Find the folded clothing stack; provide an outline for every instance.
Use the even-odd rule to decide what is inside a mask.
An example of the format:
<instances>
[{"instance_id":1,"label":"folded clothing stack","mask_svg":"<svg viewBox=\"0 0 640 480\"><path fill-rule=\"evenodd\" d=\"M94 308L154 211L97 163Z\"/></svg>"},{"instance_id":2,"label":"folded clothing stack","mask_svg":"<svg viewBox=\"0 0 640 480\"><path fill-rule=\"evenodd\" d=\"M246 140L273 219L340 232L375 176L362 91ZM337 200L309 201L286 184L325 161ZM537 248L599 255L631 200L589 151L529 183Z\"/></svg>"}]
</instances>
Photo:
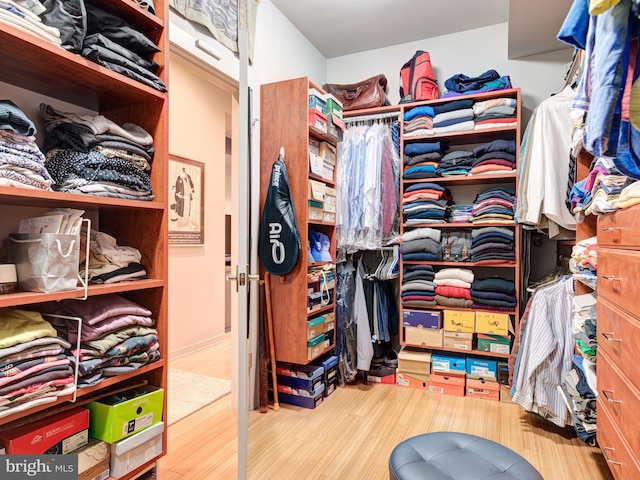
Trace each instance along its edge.
<instances>
[{"instance_id":1,"label":"folded clothing stack","mask_svg":"<svg viewBox=\"0 0 640 480\"><path fill-rule=\"evenodd\" d=\"M51 313L82 318L81 342L79 352L73 352L79 356L79 371L78 388L86 387L98 384L107 377L132 372L147 364L157 361L160 357L157 331L154 327L155 323L150 310L117 294L110 294L90 297L82 302L65 300L55 305ZM54 318L52 321L61 337L73 344L78 340L77 322Z\"/></svg>"},{"instance_id":2,"label":"folded clothing stack","mask_svg":"<svg viewBox=\"0 0 640 480\"><path fill-rule=\"evenodd\" d=\"M435 298L435 286L434 279L435 273L432 266L427 265L409 265L404 267L403 271L401 291L401 300L404 307L426 307L436 305Z\"/></svg>"},{"instance_id":3,"label":"folded clothing stack","mask_svg":"<svg viewBox=\"0 0 640 480\"><path fill-rule=\"evenodd\" d=\"M516 142L512 140L497 139L479 146L474 149L475 158L472 164L471 173L475 175L484 174L511 173L516 169Z\"/></svg>"},{"instance_id":4,"label":"folded clothing stack","mask_svg":"<svg viewBox=\"0 0 640 480\"><path fill-rule=\"evenodd\" d=\"M139 31L129 25L125 20L118 16L87 3L87 34L83 41L82 56L96 63L163 92L167 90L163 82L156 74L159 68L158 64L146 58L160 50L156 44Z\"/></svg>"},{"instance_id":5,"label":"folded clothing stack","mask_svg":"<svg viewBox=\"0 0 640 480\"><path fill-rule=\"evenodd\" d=\"M54 402L58 396L69 395L75 391L75 385L70 342L58 337L56 329L44 319L41 313L14 308L2 308L0 314L0 417L31 408L37 405Z\"/></svg>"},{"instance_id":6,"label":"folded clothing stack","mask_svg":"<svg viewBox=\"0 0 640 480\"><path fill-rule=\"evenodd\" d=\"M420 182L409 185L405 190L402 199L402 212L406 226L433 223L446 223L449 215L449 207L453 201L450 191L439 184L427 182Z\"/></svg>"},{"instance_id":7,"label":"folded clothing stack","mask_svg":"<svg viewBox=\"0 0 640 480\"><path fill-rule=\"evenodd\" d=\"M36 143L35 135L37 131L33 123L16 104L9 100L0 100L0 185L47 190L51 190L53 179L45 167L45 157Z\"/></svg>"},{"instance_id":8,"label":"folded clothing stack","mask_svg":"<svg viewBox=\"0 0 640 480\"><path fill-rule=\"evenodd\" d=\"M87 115L58 111L49 105L42 103L39 110L45 121L45 128L47 135L44 141L44 148L46 152L46 167L56 183L55 189L68 192L142 200L153 200L153 196L149 173L154 152L152 136L138 125L131 123L117 124L101 115Z\"/></svg>"},{"instance_id":9,"label":"folded clothing stack","mask_svg":"<svg viewBox=\"0 0 640 480\"><path fill-rule=\"evenodd\" d=\"M422 142L418 143L410 143L405 145L404 150L404 165L403 178L408 179L414 179L431 178L436 177L436 170L440 159L447 148L442 142Z\"/></svg>"},{"instance_id":10,"label":"folded clothing stack","mask_svg":"<svg viewBox=\"0 0 640 480\"><path fill-rule=\"evenodd\" d=\"M435 114L433 107L424 105L405 111L403 119L404 119L403 134L404 137L412 137L434 134L433 125L433 118Z\"/></svg>"},{"instance_id":11,"label":"folded clothing stack","mask_svg":"<svg viewBox=\"0 0 640 480\"><path fill-rule=\"evenodd\" d=\"M475 126L473 108L474 100L461 99L463 100L456 100L443 104L434 106L433 130L435 134L439 134L466 131L473 130Z\"/></svg>"},{"instance_id":12,"label":"folded clothing stack","mask_svg":"<svg viewBox=\"0 0 640 480\"><path fill-rule=\"evenodd\" d=\"M473 230L472 235L472 239L470 252L472 261L481 264L490 264L515 263L515 232L509 228L493 226Z\"/></svg>"},{"instance_id":13,"label":"folded clothing stack","mask_svg":"<svg viewBox=\"0 0 640 480\"><path fill-rule=\"evenodd\" d=\"M472 223L513 223L515 211L515 193L514 189L505 187L491 187L479 193L475 198L472 209Z\"/></svg>"},{"instance_id":14,"label":"folded clothing stack","mask_svg":"<svg viewBox=\"0 0 640 480\"><path fill-rule=\"evenodd\" d=\"M461 308L467 308L472 305L472 301L470 291L472 283L474 280L474 271L460 268L445 268L436 272L434 281L436 285L435 291L436 295L435 299L437 304L444 306Z\"/></svg>"},{"instance_id":15,"label":"folded clothing stack","mask_svg":"<svg viewBox=\"0 0 640 480\"><path fill-rule=\"evenodd\" d=\"M436 171L439 176L449 176L468 175L476 158L474 151L462 150L455 150L447 153L441 158Z\"/></svg>"},{"instance_id":16,"label":"folded clothing stack","mask_svg":"<svg viewBox=\"0 0 640 480\"><path fill-rule=\"evenodd\" d=\"M118 245L115 238L105 233L92 230L90 236L90 252L88 266L88 278L90 283L99 284L109 284L134 280L139 280L147 278L147 273L144 266L140 263L142 256L139 250L133 247L123 246ZM82 261L80 267L81 273L85 267L85 262ZM84 259L85 255L80 256Z\"/></svg>"},{"instance_id":17,"label":"folded clothing stack","mask_svg":"<svg viewBox=\"0 0 640 480\"><path fill-rule=\"evenodd\" d=\"M513 281L496 276L482 279L477 279L472 282L471 291L470 291L473 302L473 308L506 311L513 311L516 306L516 292L515 285Z\"/></svg>"},{"instance_id":18,"label":"folded clothing stack","mask_svg":"<svg viewBox=\"0 0 640 480\"><path fill-rule=\"evenodd\" d=\"M400 249L401 254L404 261L442 261L441 230L425 227L407 231L403 234Z\"/></svg>"},{"instance_id":19,"label":"folded clothing stack","mask_svg":"<svg viewBox=\"0 0 640 480\"><path fill-rule=\"evenodd\" d=\"M517 125L516 99L508 97L502 97L479 102L474 105L473 109L475 121L475 130L494 128L499 128Z\"/></svg>"}]
</instances>

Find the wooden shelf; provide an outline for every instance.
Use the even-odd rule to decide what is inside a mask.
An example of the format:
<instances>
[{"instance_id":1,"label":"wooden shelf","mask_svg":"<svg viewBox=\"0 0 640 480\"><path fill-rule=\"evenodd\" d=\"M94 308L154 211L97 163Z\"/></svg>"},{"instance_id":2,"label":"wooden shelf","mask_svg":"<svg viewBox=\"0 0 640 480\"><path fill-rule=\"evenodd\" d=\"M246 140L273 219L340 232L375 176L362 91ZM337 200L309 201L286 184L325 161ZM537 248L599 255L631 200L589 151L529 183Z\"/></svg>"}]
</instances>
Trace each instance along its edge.
<instances>
[{"instance_id":1,"label":"wooden shelf","mask_svg":"<svg viewBox=\"0 0 640 480\"><path fill-rule=\"evenodd\" d=\"M444 347L440 347L420 345L416 345L407 343L402 344L409 347L420 348L428 350L447 352L452 353L459 354L467 356L470 355L491 358L501 358L508 359L511 354L506 354L486 352L477 350L463 350Z\"/></svg>"},{"instance_id":2,"label":"wooden shelf","mask_svg":"<svg viewBox=\"0 0 640 480\"><path fill-rule=\"evenodd\" d=\"M319 175L309 172L309 178L323 183L331 187L335 187L335 183L333 180L327 179Z\"/></svg>"},{"instance_id":3,"label":"wooden shelf","mask_svg":"<svg viewBox=\"0 0 640 480\"><path fill-rule=\"evenodd\" d=\"M107 208L128 210L132 209L153 210L163 210L167 207L164 203L157 200L151 201L144 201L124 199L112 197L102 197L85 194L75 194L71 193L7 187L0 186L0 195L3 204L7 205L40 207L49 208L63 206L88 210L102 208Z\"/></svg>"},{"instance_id":4,"label":"wooden shelf","mask_svg":"<svg viewBox=\"0 0 640 480\"><path fill-rule=\"evenodd\" d=\"M501 314L515 315L518 313L515 311L503 311L487 309L476 308L454 307L439 305L435 305L431 306L407 306L403 308L410 310L448 310L452 311L475 312L483 312Z\"/></svg>"},{"instance_id":5,"label":"wooden shelf","mask_svg":"<svg viewBox=\"0 0 640 480\"><path fill-rule=\"evenodd\" d=\"M331 311L335 308L335 304L331 302L331 304L315 309L311 311L310 312L307 308L307 316L313 316Z\"/></svg>"},{"instance_id":6,"label":"wooden shelf","mask_svg":"<svg viewBox=\"0 0 640 480\"><path fill-rule=\"evenodd\" d=\"M461 184L474 185L496 183L513 183L517 177L516 171L512 173L477 175L456 176L446 177L437 177L421 179L406 179L402 181L407 184L416 183L423 183L425 182L443 184Z\"/></svg>"},{"instance_id":7,"label":"wooden shelf","mask_svg":"<svg viewBox=\"0 0 640 480\"><path fill-rule=\"evenodd\" d=\"M163 104L167 98L167 94L103 67L79 55L67 51L27 33L3 23L0 26L0 43L3 53L0 57L1 80L19 87L90 109L111 110L134 105L147 105L151 102L157 102L157 116L159 116ZM43 57L47 58L46 69L42 62Z\"/></svg>"},{"instance_id":8,"label":"wooden shelf","mask_svg":"<svg viewBox=\"0 0 640 480\"><path fill-rule=\"evenodd\" d=\"M429 223L410 225L409 226L405 225L404 228L409 229L429 227L436 229L445 228L456 228L465 229L472 228L495 227L504 227L508 228L517 226L513 223L490 222L484 223L460 222L454 222L452 223L438 223L440 224Z\"/></svg>"},{"instance_id":9,"label":"wooden shelf","mask_svg":"<svg viewBox=\"0 0 640 480\"><path fill-rule=\"evenodd\" d=\"M0 295L0 308L14 306L24 305L63 300L66 299L82 299L84 295L84 288L78 288L74 290L62 291L50 293L34 292L17 292ZM166 286L166 281L162 279L147 279L143 280L123 282L112 284L89 285L88 289L88 295L90 296L139 290L158 288Z\"/></svg>"},{"instance_id":10,"label":"wooden shelf","mask_svg":"<svg viewBox=\"0 0 640 480\"><path fill-rule=\"evenodd\" d=\"M445 266L465 268L474 267L504 268L515 268L515 262L511 263L485 264L473 262L456 262L434 261L422 261L404 260L403 263L409 265L415 264L420 265Z\"/></svg>"},{"instance_id":11,"label":"wooden shelf","mask_svg":"<svg viewBox=\"0 0 640 480\"><path fill-rule=\"evenodd\" d=\"M22 423L27 423L83 405L98 398L111 394L114 386L121 390L130 383L133 386L147 383L146 379L143 383L135 381L152 372L159 371L166 368L166 359L160 359L152 364L141 367L136 371L108 378L96 385L91 387L78 389L76 393L76 402L73 401L73 394L62 397L58 397L54 402L39 405L29 409L25 412L17 412L0 418L0 432L9 429L3 426L23 419ZM16 425L10 425L12 429ZM26 416L28 420L23 420Z\"/></svg>"}]
</instances>

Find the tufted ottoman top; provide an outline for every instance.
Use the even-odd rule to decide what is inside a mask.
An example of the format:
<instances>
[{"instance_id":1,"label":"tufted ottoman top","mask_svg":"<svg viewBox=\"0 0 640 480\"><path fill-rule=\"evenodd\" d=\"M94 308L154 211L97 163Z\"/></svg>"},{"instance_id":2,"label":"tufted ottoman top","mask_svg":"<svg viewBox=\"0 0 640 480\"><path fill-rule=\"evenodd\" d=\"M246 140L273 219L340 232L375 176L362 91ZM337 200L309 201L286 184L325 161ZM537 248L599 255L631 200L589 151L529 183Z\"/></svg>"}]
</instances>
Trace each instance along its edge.
<instances>
[{"instance_id":1,"label":"tufted ottoman top","mask_svg":"<svg viewBox=\"0 0 640 480\"><path fill-rule=\"evenodd\" d=\"M434 432L411 437L398 444L392 452L389 460L390 478L394 480L544 480L538 471L521 456L501 444L472 435L454 432Z\"/></svg>"}]
</instances>

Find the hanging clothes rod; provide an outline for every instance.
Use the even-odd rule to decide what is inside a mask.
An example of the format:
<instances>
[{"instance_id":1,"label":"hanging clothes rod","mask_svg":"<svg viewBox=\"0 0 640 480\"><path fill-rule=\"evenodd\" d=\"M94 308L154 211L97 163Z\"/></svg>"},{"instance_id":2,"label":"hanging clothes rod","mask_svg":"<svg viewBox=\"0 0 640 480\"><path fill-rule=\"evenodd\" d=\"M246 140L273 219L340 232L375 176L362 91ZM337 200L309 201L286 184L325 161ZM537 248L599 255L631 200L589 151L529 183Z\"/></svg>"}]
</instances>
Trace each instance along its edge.
<instances>
[{"instance_id":1,"label":"hanging clothes rod","mask_svg":"<svg viewBox=\"0 0 640 480\"><path fill-rule=\"evenodd\" d=\"M392 118L399 118L401 112L387 112L383 113L357 116L343 117L343 121L346 123L349 122L367 121L383 119Z\"/></svg>"}]
</instances>

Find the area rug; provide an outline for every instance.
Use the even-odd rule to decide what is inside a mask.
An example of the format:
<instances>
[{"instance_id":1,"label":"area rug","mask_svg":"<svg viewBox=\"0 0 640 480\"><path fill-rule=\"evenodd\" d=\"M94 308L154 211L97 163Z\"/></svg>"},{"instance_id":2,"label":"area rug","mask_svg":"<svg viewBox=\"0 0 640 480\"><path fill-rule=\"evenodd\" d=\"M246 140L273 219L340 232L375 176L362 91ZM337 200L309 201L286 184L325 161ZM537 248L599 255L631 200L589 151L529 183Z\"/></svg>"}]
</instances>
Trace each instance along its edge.
<instances>
[{"instance_id":1,"label":"area rug","mask_svg":"<svg viewBox=\"0 0 640 480\"><path fill-rule=\"evenodd\" d=\"M199 410L209 404L225 396L231 392L231 381L197 374L176 369L169 369L168 374L168 387L167 424L171 425L176 422Z\"/></svg>"}]
</instances>

